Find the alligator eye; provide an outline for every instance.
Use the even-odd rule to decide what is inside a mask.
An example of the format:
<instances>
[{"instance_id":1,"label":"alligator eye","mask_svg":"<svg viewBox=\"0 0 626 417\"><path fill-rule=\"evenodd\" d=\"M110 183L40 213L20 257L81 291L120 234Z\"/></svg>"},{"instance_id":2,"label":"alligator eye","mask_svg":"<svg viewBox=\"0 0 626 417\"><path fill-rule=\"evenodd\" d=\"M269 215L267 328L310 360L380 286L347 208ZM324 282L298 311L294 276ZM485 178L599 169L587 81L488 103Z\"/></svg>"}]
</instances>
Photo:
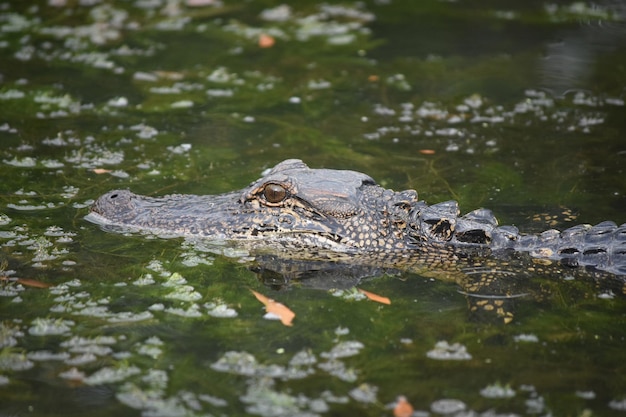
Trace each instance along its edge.
<instances>
[{"instance_id":1,"label":"alligator eye","mask_svg":"<svg viewBox=\"0 0 626 417\"><path fill-rule=\"evenodd\" d=\"M278 184L274 184L270 183L265 186L263 190L263 194L266 200L270 203L279 203L283 201L287 196L287 192L285 188Z\"/></svg>"}]
</instances>

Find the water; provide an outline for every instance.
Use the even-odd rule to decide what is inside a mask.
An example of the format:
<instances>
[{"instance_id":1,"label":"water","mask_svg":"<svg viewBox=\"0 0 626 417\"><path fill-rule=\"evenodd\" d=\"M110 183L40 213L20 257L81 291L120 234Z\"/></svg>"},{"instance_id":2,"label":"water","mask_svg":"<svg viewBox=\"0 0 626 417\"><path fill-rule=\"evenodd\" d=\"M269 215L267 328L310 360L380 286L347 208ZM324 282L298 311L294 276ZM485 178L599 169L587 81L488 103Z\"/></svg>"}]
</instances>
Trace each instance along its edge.
<instances>
[{"instance_id":1,"label":"water","mask_svg":"<svg viewBox=\"0 0 626 417\"><path fill-rule=\"evenodd\" d=\"M360 287L392 299L389 306L366 300L357 292L332 293L295 286L279 292L262 284L236 253L217 255L197 250L179 241L107 234L83 219L92 200L114 187L154 195L178 192L205 194L239 189L281 160L297 156L311 166L360 170L393 189L415 188L430 203L456 198L465 212L480 206L490 207L502 221L529 231L572 224L568 216L534 219L532 214L574 211L577 222L626 221L624 93L625 12L621 2L588 3L576 2L378 2L322 4L304 1L290 7L271 2L213 2L193 7L193 1L75 2L47 1L0 3L0 252L6 277L0 287L0 415L393 415L394 402L403 394L418 414L621 415L626 407L624 348L626 306L622 297L610 297L583 283L546 283L546 299L520 301L511 325L475 321L455 285L411 274L370 279ZM265 311L249 290L265 293L297 313L291 328L263 317ZM261 34L272 36L274 45L262 48L259 44Z\"/></svg>"}]
</instances>

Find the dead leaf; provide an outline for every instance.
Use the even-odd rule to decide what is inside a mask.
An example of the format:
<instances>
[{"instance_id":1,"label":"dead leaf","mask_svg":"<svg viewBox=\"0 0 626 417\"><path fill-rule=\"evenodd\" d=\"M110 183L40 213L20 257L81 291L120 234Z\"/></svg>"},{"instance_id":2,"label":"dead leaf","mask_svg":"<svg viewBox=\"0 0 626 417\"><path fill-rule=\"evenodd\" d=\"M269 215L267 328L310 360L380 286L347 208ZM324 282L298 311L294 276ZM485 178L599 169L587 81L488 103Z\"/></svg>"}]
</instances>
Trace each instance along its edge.
<instances>
[{"instance_id":1,"label":"dead leaf","mask_svg":"<svg viewBox=\"0 0 626 417\"><path fill-rule=\"evenodd\" d=\"M260 48L269 48L275 45L275 38L269 35L265 34L261 34L259 37L258 44Z\"/></svg>"},{"instance_id":2,"label":"dead leaf","mask_svg":"<svg viewBox=\"0 0 626 417\"><path fill-rule=\"evenodd\" d=\"M278 316L282 324L286 326L292 326L292 322L295 317L295 313L286 306L271 299L260 293L250 289L250 290L257 299L259 301L264 304L267 312Z\"/></svg>"},{"instance_id":3,"label":"dead leaf","mask_svg":"<svg viewBox=\"0 0 626 417\"><path fill-rule=\"evenodd\" d=\"M111 170L100 168L94 168L92 171L96 174L104 174L112 172Z\"/></svg>"},{"instance_id":4,"label":"dead leaf","mask_svg":"<svg viewBox=\"0 0 626 417\"><path fill-rule=\"evenodd\" d=\"M435 154L435 150L431 149L420 149L419 152L420 153L424 155L431 155Z\"/></svg>"},{"instance_id":5,"label":"dead leaf","mask_svg":"<svg viewBox=\"0 0 626 417\"><path fill-rule=\"evenodd\" d=\"M380 78L378 75L373 74L368 76L368 81L371 82L378 82Z\"/></svg>"},{"instance_id":6,"label":"dead leaf","mask_svg":"<svg viewBox=\"0 0 626 417\"><path fill-rule=\"evenodd\" d=\"M362 289L358 289L358 291L365 295L370 300L384 304L390 305L391 303L390 299L373 293Z\"/></svg>"},{"instance_id":7,"label":"dead leaf","mask_svg":"<svg viewBox=\"0 0 626 417\"><path fill-rule=\"evenodd\" d=\"M24 278L18 278L17 277L16 282L25 286L36 288L48 288L53 286L53 284L40 281L32 279Z\"/></svg>"},{"instance_id":8,"label":"dead leaf","mask_svg":"<svg viewBox=\"0 0 626 417\"><path fill-rule=\"evenodd\" d=\"M411 404L407 400L405 396L399 396L395 406L393 412L394 417L410 417L413 413L414 410Z\"/></svg>"}]
</instances>

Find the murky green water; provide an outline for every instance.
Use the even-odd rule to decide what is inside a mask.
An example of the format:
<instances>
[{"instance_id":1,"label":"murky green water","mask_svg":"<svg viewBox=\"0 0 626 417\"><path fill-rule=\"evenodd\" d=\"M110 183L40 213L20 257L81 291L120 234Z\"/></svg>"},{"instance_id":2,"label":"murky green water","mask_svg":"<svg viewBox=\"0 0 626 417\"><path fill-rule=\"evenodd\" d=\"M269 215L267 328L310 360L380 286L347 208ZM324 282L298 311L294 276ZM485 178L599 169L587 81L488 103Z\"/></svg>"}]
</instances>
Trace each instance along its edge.
<instances>
[{"instance_id":1,"label":"murky green water","mask_svg":"<svg viewBox=\"0 0 626 417\"><path fill-rule=\"evenodd\" d=\"M369 280L360 287L391 298L389 307L356 297L294 287L278 292L262 284L240 259L202 253L179 241L107 234L82 219L91 201L104 192L118 187L156 196L172 192L209 194L241 188L279 161L297 156L313 167L347 168L366 172L391 189L415 188L429 202L458 199L464 212L483 205L494 210L503 223L514 223L524 230L540 230L548 224L531 219L534 212L558 213L564 206L579 213L576 222L626 221L626 122L624 106L626 78L626 11L622 2L501 2L384 1L326 4L306 1L289 6L277 2L48 0L0 2L0 248L6 276L0 285L0 415L143 415L147 416L224 415L302 416L325 415L393 415L393 403L403 394L420 415L622 415L626 409L626 305L623 297L599 293L586 284L550 285L546 300L519 302L513 324L474 321L455 286L410 274ZM297 315L292 328L263 318L264 310L248 289L259 291L289 306ZM274 45L259 45L261 35L271 36Z\"/></svg>"}]
</instances>

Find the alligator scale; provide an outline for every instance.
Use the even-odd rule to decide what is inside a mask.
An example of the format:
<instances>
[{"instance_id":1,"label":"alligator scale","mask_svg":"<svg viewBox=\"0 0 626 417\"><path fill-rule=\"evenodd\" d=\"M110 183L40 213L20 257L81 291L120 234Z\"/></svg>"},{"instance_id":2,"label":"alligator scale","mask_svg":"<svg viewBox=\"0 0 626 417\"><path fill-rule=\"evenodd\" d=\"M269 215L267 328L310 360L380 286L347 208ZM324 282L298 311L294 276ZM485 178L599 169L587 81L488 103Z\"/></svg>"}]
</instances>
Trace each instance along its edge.
<instances>
[{"instance_id":1,"label":"alligator scale","mask_svg":"<svg viewBox=\"0 0 626 417\"><path fill-rule=\"evenodd\" d=\"M157 198L136 195L127 190L114 190L103 195L93 205L87 219L102 226L105 230L149 232L160 235L223 241L246 248L274 270L286 276L306 276L306 269L324 272L342 264L348 270L364 270L363 275L390 270L412 270L425 275L459 282L464 293L476 295L514 297L517 292L513 283L531 275L547 275L561 279L582 277L593 281L615 293L626 294L626 226L607 221L594 226L580 225L561 231L551 230L535 235L523 235L513 226L499 226L491 210L481 209L459 216L458 204L452 201L431 205L419 200L415 190L396 192L379 186L370 176L354 171L310 168L299 159L282 161L261 178L242 190L219 195L171 195ZM335 281L338 274L326 274Z\"/></svg>"}]
</instances>

